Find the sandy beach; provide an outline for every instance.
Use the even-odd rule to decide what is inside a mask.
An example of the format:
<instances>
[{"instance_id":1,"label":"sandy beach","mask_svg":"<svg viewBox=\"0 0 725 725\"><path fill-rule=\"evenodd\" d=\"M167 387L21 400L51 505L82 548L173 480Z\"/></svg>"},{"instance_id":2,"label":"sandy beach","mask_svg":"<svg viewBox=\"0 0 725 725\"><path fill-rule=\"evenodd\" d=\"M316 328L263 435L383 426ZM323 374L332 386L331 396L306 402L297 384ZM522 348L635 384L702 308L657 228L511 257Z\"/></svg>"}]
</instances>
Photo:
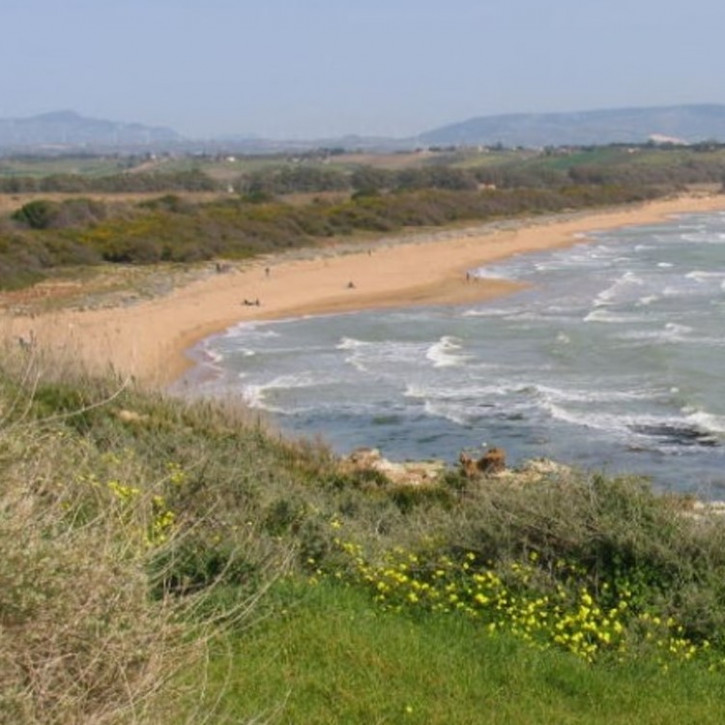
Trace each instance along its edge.
<instances>
[{"instance_id":1,"label":"sandy beach","mask_svg":"<svg viewBox=\"0 0 725 725\"><path fill-rule=\"evenodd\" d=\"M440 304L459 304L485 300L511 292L517 285L497 279L468 279L468 270L517 254L583 243L582 235L592 231L657 222L681 213L725 210L725 196L687 196L628 207L447 230L370 241L301 253L231 265L218 273L211 263L210 273L163 296L122 307L84 310L64 310L32 317L2 312L4 334L10 339L33 337L39 349L51 349L57 356L95 372L114 371L148 385L164 385L179 377L192 363L186 351L197 342L238 322L350 311L361 309Z\"/></svg>"}]
</instances>

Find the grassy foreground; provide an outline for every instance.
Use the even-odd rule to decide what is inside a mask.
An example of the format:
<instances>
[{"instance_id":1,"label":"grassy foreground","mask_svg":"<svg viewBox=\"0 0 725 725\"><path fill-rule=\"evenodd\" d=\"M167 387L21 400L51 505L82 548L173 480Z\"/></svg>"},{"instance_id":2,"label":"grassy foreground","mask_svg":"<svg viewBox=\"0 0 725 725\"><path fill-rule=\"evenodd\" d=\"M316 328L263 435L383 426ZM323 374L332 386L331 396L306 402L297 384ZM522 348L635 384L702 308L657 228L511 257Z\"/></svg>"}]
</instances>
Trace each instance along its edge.
<instances>
[{"instance_id":1,"label":"grassy foreground","mask_svg":"<svg viewBox=\"0 0 725 725\"><path fill-rule=\"evenodd\" d=\"M324 584L314 590L273 592L270 597L295 596L283 615L270 618L232 638L227 652L218 652L210 673L225 689L219 710L232 722L247 722L262 715L263 721L333 725L337 723L417 723L421 725L538 723L628 723L677 724L685 722L720 723L725 715L721 677L693 664L675 666L665 672L651 661L593 667L562 652L532 648L509 634L491 635L463 618L428 617L416 618L381 613L370 607L369 601L358 592Z\"/></svg>"},{"instance_id":2,"label":"grassy foreground","mask_svg":"<svg viewBox=\"0 0 725 725\"><path fill-rule=\"evenodd\" d=\"M692 501L654 495L643 481L578 473L554 467L540 474L470 480L453 470L427 486L395 485L373 470L344 470L322 445L284 440L241 408L220 403L183 401L133 389L119 380L92 380L25 350L4 352L0 377L0 721L16 723L136 723L267 722L291 723L722 722L725 656L725 524L718 516L693 510Z\"/></svg>"}]
</instances>

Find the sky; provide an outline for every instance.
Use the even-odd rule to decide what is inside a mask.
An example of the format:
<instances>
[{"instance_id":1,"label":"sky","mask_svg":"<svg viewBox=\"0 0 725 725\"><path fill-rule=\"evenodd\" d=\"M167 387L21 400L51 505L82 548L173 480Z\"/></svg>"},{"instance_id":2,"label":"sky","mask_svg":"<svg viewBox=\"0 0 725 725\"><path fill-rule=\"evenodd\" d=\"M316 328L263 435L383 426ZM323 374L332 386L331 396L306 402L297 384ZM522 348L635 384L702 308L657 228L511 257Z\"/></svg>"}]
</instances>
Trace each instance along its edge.
<instances>
[{"instance_id":1,"label":"sky","mask_svg":"<svg viewBox=\"0 0 725 725\"><path fill-rule=\"evenodd\" d=\"M475 117L509 113L536 113L692 103L725 103L725 53L722 42L725 4L718 0L373 0L161 0L0 0L0 118L19 118L59 110L73 110L85 116L168 127L194 139L236 134L283 139L320 139L346 135L408 137L443 125Z\"/></svg>"}]
</instances>

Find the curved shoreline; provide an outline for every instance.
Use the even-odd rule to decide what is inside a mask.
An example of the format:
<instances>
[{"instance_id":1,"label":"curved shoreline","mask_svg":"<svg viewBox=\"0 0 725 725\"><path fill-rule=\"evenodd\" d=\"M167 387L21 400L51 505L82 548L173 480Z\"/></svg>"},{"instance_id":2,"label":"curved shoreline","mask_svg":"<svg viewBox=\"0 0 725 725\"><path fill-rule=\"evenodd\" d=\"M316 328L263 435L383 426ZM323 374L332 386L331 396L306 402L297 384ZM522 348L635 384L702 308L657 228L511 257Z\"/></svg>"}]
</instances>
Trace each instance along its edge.
<instances>
[{"instance_id":1,"label":"curved shoreline","mask_svg":"<svg viewBox=\"0 0 725 725\"><path fill-rule=\"evenodd\" d=\"M634 206L494 223L457 230L444 230L297 252L297 258L282 256L254 260L174 289L170 294L130 306L96 310L64 310L32 318L2 313L5 338L33 335L39 347L51 349L75 365L81 364L91 372L106 372L110 369L148 385L163 386L178 378L194 364L187 351L201 340L240 322L408 306L463 304L488 300L521 288L518 283L492 278L469 280L466 271L519 254L586 243L580 235L606 229L659 222L678 214L725 210L725 196L688 196Z\"/></svg>"}]
</instances>

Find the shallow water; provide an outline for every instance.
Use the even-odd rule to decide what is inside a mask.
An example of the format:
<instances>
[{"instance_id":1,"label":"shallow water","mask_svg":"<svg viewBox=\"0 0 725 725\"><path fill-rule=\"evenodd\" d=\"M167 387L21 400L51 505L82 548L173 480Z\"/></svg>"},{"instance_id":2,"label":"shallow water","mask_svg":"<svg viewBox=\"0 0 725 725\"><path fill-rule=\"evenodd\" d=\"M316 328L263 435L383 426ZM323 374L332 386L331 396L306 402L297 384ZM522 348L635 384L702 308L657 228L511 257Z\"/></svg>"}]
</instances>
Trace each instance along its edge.
<instances>
[{"instance_id":1,"label":"shallow water","mask_svg":"<svg viewBox=\"0 0 725 725\"><path fill-rule=\"evenodd\" d=\"M664 224L593 233L587 242L567 249L520 256L474 272L479 276L497 276L529 282L534 286L515 295L475 306L380 311L240 325L206 340L193 351L204 372L179 383L181 388L205 395L236 396L270 413L283 431L310 437L319 434L341 454L360 446L376 446L390 459L439 457L454 462L462 448L477 449L494 444L506 449L510 463L542 456L611 473L626 471L649 475L658 487L720 497L725 494L725 326L725 214L687 215Z\"/></svg>"}]
</instances>

